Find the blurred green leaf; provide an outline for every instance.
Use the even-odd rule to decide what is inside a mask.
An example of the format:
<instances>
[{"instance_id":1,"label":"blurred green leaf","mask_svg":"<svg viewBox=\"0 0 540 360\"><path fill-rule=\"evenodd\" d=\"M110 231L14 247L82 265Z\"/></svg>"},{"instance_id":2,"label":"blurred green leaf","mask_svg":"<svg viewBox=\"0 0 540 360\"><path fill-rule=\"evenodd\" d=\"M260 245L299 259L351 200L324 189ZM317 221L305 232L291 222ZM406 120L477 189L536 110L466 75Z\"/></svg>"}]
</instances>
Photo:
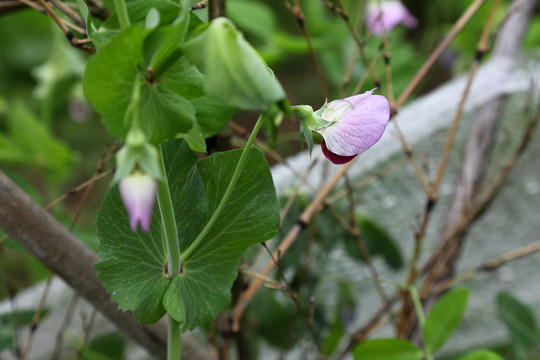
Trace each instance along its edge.
<instances>
[{"instance_id":1,"label":"blurred green leaf","mask_svg":"<svg viewBox=\"0 0 540 360\"><path fill-rule=\"evenodd\" d=\"M527 359L526 352L534 346L538 346L540 343L539 333L535 318L532 311L509 293L505 292L501 292L497 296L496 304L497 308L497 316L505 325L511 336L514 352L519 359Z\"/></svg>"},{"instance_id":2,"label":"blurred green leaf","mask_svg":"<svg viewBox=\"0 0 540 360\"><path fill-rule=\"evenodd\" d=\"M401 253L395 242L387 231L378 225L376 221L363 214L357 214L356 217L357 224L359 228L362 241L364 242L368 251L371 256L375 256L379 255L383 257L387 265L388 265L394 270L399 270L403 264ZM357 244L354 240L349 238L345 243L345 248L348 254L354 258L365 262L365 260Z\"/></svg>"},{"instance_id":3,"label":"blurred green leaf","mask_svg":"<svg viewBox=\"0 0 540 360\"><path fill-rule=\"evenodd\" d=\"M470 291L466 288L455 288L447 293L435 303L427 316L423 330L425 346L433 353L439 350L451 336L457 328L461 321L465 312L470 294Z\"/></svg>"},{"instance_id":4,"label":"blurred green leaf","mask_svg":"<svg viewBox=\"0 0 540 360\"><path fill-rule=\"evenodd\" d=\"M330 328L328 333L325 338L322 346L324 355L328 356L332 355L337 348L341 339L345 333L345 329L343 325L341 317L341 312L337 311Z\"/></svg>"},{"instance_id":5,"label":"blurred green leaf","mask_svg":"<svg viewBox=\"0 0 540 360\"><path fill-rule=\"evenodd\" d=\"M263 3L250 0L232 0L227 3L227 11L231 19L242 31L248 35L251 35L264 42L268 42L276 29L277 23L277 19L271 8Z\"/></svg>"},{"instance_id":6,"label":"blurred green leaf","mask_svg":"<svg viewBox=\"0 0 540 360\"><path fill-rule=\"evenodd\" d=\"M356 346L354 350L353 349L354 360L420 360L424 358L424 355L422 351L414 345L404 339L376 339L363 342Z\"/></svg>"},{"instance_id":7,"label":"blurred green leaf","mask_svg":"<svg viewBox=\"0 0 540 360\"><path fill-rule=\"evenodd\" d=\"M68 173L74 160L74 155L68 147L54 137L48 128L36 118L34 114L29 110L22 103L18 102L10 106L6 115L7 123L6 122L7 132L0 134L0 162L7 164L29 166L44 171L49 177L57 179L64 178Z\"/></svg>"},{"instance_id":8,"label":"blurred green leaf","mask_svg":"<svg viewBox=\"0 0 540 360\"><path fill-rule=\"evenodd\" d=\"M0 314L0 352L5 349L13 348L14 342L15 331L30 325L32 321L35 311L33 310L27 310L21 311L8 313L4 314ZM49 313L48 309L43 309L41 313L41 319L44 319Z\"/></svg>"},{"instance_id":9,"label":"blurred green leaf","mask_svg":"<svg viewBox=\"0 0 540 360\"><path fill-rule=\"evenodd\" d=\"M51 47L49 59L44 63L32 69L32 73L38 84L34 87L34 96L42 102L42 108L41 117L44 122L51 123L54 118L54 109L57 104L62 104L65 106L74 87L80 83L85 64L85 60L80 51L70 46L64 35L59 32L54 32L54 39Z\"/></svg>"},{"instance_id":10,"label":"blurred green leaf","mask_svg":"<svg viewBox=\"0 0 540 360\"><path fill-rule=\"evenodd\" d=\"M99 353L109 357L113 359L123 359L125 350L125 340L118 332L114 332L109 334L99 336L98 338L92 339L89 345L89 348ZM88 360L92 360L92 358Z\"/></svg>"},{"instance_id":11,"label":"blurred green leaf","mask_svg":"<svg viewBox=\"0 0 540 360\"><path fill-rule=\"evenodd\" d=\"M493 352L488 350L478 350L463 356L457 359L458 360L504 360L501 356L496 353Z\"/></svg>"},{"instance_id":12,"label":"blurred green leaf","mask_svg":"<svg viewBox=\"0 0 540 360\"><path fill-rule=\"evenodd\" d=\"M284 299L284 301L279 301L280 295L268 289L263 289L255 295L246 318L253 323L254 329L263 339L273 346L282 349L287 350L293 348L297 343L292 334L300 335L305 327L305 323L296 316L293 302L288 299Z\"/></svg>"}]
</instances>

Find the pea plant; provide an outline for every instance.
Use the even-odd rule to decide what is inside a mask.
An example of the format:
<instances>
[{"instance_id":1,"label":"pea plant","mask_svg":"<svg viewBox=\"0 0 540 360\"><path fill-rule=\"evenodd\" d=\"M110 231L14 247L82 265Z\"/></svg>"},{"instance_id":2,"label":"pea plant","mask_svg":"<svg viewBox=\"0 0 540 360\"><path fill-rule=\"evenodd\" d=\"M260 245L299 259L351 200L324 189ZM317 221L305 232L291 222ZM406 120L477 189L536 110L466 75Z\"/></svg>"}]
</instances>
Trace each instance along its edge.
<instances>
[{"instance_id":1,"label":"pea plant","mask_svg":"<svg viewBox=\"0 0 540 360\"><path fill-rule=\"evenodd\" d=\"M83 81L85 94L111 134L124 140L124 145L117 155L117 169L113 185L105 198L98 216L97 228L100 241L98 269L107 289L122 310L132 310L135 318L143 324L154 323L166 314L169 320L169 358L178 359L180 354L180 333L192 329L214 318L230 300L230 289L236 277L239 261L246 248L275 236L279 226L279 208L269 168L260 151L251 147L261 126L273 130L280 122L283 114L301 113L302 135L311 150L313 142L322 143L325 155L335 163L347 162L374 144L382 135L390 115L389 103L385 97L368 92L341 100L331 101L316 112L309 106L290 106L281 85L261 58L229 19L217 18L205 24L189 13L188 1L170 9L162 8L169 2L147 1L141 8L131 9L121 0L115 2L116 14L104 23L98 31L88 30L99 51L88 62ZM205 139L225 125L234 109L259 111L260 115L244 149L217 153L200 160L194 151L205 152Z\"/></svg>"},{"instance_id":2,"label":"pea plant","mask_svg":"<svg viewBox=\"0 0 540 360\"><path fill-rule=\"evenodd\" d=\"M347 211L325 200L331 189L359 155L378 143L391 120L433 64L429 59L414 78L401 83L390 67L389 34L396 27L416 28L420 23L399 0L367 1L357 6L368 35L381 40L371 50L373 61L363 51L369 47L355 33L342 0L322 1L320 7L345 21L360 52L343 79L331 45L341 33L330 34L317 44L331 79L341 87L338 96L329 96L305 24L300 1L284 1L284 7L304 30L302 45L278 35L274 41L311 53L325 102L317 111L309 104L293 104L297 94L288 93L264 59L279 58L279 52L270 48L264 58L238 28L245 27L267 42L269 34L259 30L254 22L267 20L256 5L244 0L229 10L255 17L251 23L244 17L213 16L220 1L114 0L105 6L98 1L77 0L67 6L60 1L51 1L58 11L54 12L46 0L19 2L47 13L65 33L71 45L89 53L88 61L82 64L82 94L97 113L108 133L118 140L114 176L97 214L98 257L97 276L121 311L130 311L141 326L167 319L167 359L181 359L182 351L181 335L212 322L231 304L231 288L245 287L233 293L233 304L227 329L240 334L246 304L251 303L262 319L258 330L265 334L278 348L288 350L298 342L305 346L305 353L321 359L341 358L394 360L431 360L456 331L465 313L471 292L465 287L452 288L450 271L467 227L494 195L461 212L462 221L441 236L445 242L422 270L418 264L431 215L437 199L454 135L451 130L434 181L428 181L397 125L398 136L427 202L414 238L414 247L404 280L393 284L398 290L390 297L385 291L371 258L378 257L393 271L405 266L401 251L386 230L370 216L356 213L351 186L345 176L350 207ZM328 252L340 239L354 238L343 246L350 256L365 263L381 297L382 307L366 325L346 338L346 309L355 308L358 300L346 281L336 282L340 292L335 314L320 315L311 298L300 304L303 283L319 281L309 275L305 259L312 244L308 240L303 250L293 243L319 211L318 224L310 230L309 238L318 240L321 252ZM297 122L295 136L311 155L315 145L320 145L324 161L340 167L335 178L312 198L296 192L291 202L278 198L270 168L262 151L255 144L262 130L271 145L277 141L278 128L286 121ZM220 133L237 110L256 113L258 118L240 149L215 152L208 148L209 139ZM263 297L257 291L263 282L285 293L302 321L302 331L309 331L309 345L294 337L298 324L274 297ZM521 313L535 327L527 309L506 293L499 296L501 318L515 336L514 313ZM500 2L494 1L478 42L469 82L487 48L490 31ZM394 326L396 338L366 339L383 321L385 315ZM458 355L460 360L500 360L501 356L487 349ZM247 250L259 242L263 246L250 271L241 264ZM57 13L80 20L82 36L74 37ZM402 68L418 64L407 47L396 60ZM475 0L455 27L468 21L485 1ZM539 117L534 118L525 132L521 149L525 148ZM192 12L207 7L209 16L204 21ZM466 89L454 121L457 126L467 94ZM284 273L293 256L295 271L292 277ZM392 85L392 76L402 95L395 100ZM364 74L355 74L356 62L362 61ZM246 283L237 280L242 271L252 278ZM270 261L259 267L258 261L269 252ZM70 152L58 146L44 153L55 153ZM268 274L275 268L279 274L278 282ZM264 243L270 239L278 240L272 249ZM339 212L350 212L350 220L343 220ZM535 343L529 341L524 348L533 348ZM355 78L357 87L349 86Z\"/></svg>"}]
</instances>

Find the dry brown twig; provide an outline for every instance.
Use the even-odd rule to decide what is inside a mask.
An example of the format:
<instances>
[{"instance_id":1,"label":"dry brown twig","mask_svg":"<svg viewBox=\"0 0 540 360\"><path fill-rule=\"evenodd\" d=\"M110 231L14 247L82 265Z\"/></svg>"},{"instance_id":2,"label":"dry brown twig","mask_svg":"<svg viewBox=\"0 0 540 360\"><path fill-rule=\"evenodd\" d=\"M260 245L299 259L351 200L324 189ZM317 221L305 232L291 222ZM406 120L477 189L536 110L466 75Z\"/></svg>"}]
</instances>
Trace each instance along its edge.
<instances>
[{"instance_id":1,"label":"dry brown twig","mask_svg":"<svg viewBox=\"0 0 540 360\"><path fill-rule=\"evenodd\" d=\"M312 43L311 38L306 28L304 20L304 16L301 8L299 0L294 0L294 4L292 7L287 0L284 0L284 5L290 12L294 17L300 28L304 37L305 37L313 63L315 67L316 73L320 84L322 96L324 100L328 98L328 92L327 88L318 58L317 57Z\"/></svg>"}]
</instances>

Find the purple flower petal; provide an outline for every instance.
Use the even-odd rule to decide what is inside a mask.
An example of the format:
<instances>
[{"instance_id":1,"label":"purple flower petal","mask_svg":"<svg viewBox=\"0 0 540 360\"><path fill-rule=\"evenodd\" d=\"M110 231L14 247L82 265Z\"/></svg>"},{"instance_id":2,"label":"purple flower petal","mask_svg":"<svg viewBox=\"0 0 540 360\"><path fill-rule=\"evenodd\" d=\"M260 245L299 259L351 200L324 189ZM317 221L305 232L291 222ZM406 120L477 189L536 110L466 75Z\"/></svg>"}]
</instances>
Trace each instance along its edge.
<instances>
[{"instance_id":1,"label":"purple flower petal","mask_svg":"<svg viewBox=\"0 0 540 360\"><path fill-rule=\"evenodd\" d=\"M138 223L140 223L143 231L147 232L149 229L157 187L157 181L150 176L139 171L136 171L119 181L119 189L121 197L130 219L130 226L132 231L136 232Z\"/></svg>"},{"instance_id":2,"label":"purple flower petal","mask_svg":"<svg viewBox=\"0 0 540 360\"><path fill-rule=\"evenodd\" d=\"M329 115L326 112L326 107L322 115L324 120L333 122L333 124L323 129L317 130L324 138L326 148L335 155L344 156L355 156L360 153L365 151L375 144L383 134L390 115L390 109L388 101L384 96L378 95L372 95L372 90L368 92L350 97L343 100L338 100L337 105L347 109L347 111L339 111L333 101L325 106L332 109ZM332 117L335 113L341 115L337 118Z\"/></svg>"},{"instance_id":3,"label":"purple flower petal","mask_svg":"<svg viewBox=\"0 0 540 360\"><path fill-rule=\"evenodd\" d=\"M417 19L410 13L400 1L394 0L389 1L384 1L379 3L378 1L372 1L368 4L366 14L366 20L367 26L374 35L381 35L388 32L401 23L410 28L416 27L418 23Z\"/></svg>"},{"instance_id":4,"label":"purple flower petal","mask_svg":"<svg viewBox=\"0 0 540 360\"><path fill-rule=\"evenodd\" d=\"M326 146L324 140L321 144L322 151L325 157L330 160L333 164L339 165L347 163L354 159L357 155L349 156L341 156L334 153L329 150Z\"/></svg>"}]
</instances>

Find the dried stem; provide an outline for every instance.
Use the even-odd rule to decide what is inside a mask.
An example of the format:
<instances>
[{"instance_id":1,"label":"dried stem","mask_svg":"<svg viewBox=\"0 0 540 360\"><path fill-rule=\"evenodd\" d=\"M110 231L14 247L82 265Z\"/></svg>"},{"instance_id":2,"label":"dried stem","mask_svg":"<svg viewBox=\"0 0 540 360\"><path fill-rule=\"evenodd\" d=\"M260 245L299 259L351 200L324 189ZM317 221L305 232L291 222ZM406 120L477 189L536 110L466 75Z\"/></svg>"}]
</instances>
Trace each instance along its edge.
<instances>
[{"instance_id":1,"label":"dried stem","mask_svg":"<svg viewBox=\"0 0 540 360\"><path fill-rule=\"evenodd\" d=\"M432 67L453 39L472 17L483 4L486 0L475 0L455 23L450 31L429 57L397 100L395 109L397 112L410 96Z\"/></svg>"},{"instance_id":2,"label":"dried stem","mask_svg":"<svg viewBox=\"0 0 540 360\"><path fill-rule=\"evenodd\" d=\"M294 6L292 6L285 0L284 3L286 8L289 10L296 20L301 29L302 33L306 40L309 50L311 56L314 64L318 80L320 84L323 100L327 99L329 95L319 61L317 57L311 41L311 38L305 26L304 20L304 16L301 8L299 0L294 0Z\"/></svg>"},{"instance_id":3,"label":"dried stem","mask_svg":"<svg viewBox=\"0 0 540 360\"><path fill-rule=\"evenodd\" d=\"M290 283L286 278L282 268L279 259L281 258L276 258L272 252L267 246L264 242L261 244L268 253L272 261L279 273L286 287L286 292L293 301L297 309L297 310L304 320L316 346L318 350L318 358L326 359L323 353L319 337L317 333L314 328L312 318L303 308L299 301L298 296L294 291ZM282 255L279 252L278 255Z\"/></svg>"},{"instance_id":4,"label":"dried stem","mask_svg":"<svg viewBox=\"0 0 540 360\"><path fill-rule=\"evenodd\" d=\"M324 187L304 211L298 219L296 223L282 240L274 254L276 256L279 254L284 254L307 225L313 215L317 212L327 195L346 172L349 167L353 165L358 156L350 162L342 166L330 181ZM263 282L259 279L255 279L249 283L246 290L240 295L238 302L232 311L233 327L233 331L238 331L240 318L251 300ZM267 262L260 272L263 275L267 275L274 267L274 262Z\"/></svg>"}]
</instances>

